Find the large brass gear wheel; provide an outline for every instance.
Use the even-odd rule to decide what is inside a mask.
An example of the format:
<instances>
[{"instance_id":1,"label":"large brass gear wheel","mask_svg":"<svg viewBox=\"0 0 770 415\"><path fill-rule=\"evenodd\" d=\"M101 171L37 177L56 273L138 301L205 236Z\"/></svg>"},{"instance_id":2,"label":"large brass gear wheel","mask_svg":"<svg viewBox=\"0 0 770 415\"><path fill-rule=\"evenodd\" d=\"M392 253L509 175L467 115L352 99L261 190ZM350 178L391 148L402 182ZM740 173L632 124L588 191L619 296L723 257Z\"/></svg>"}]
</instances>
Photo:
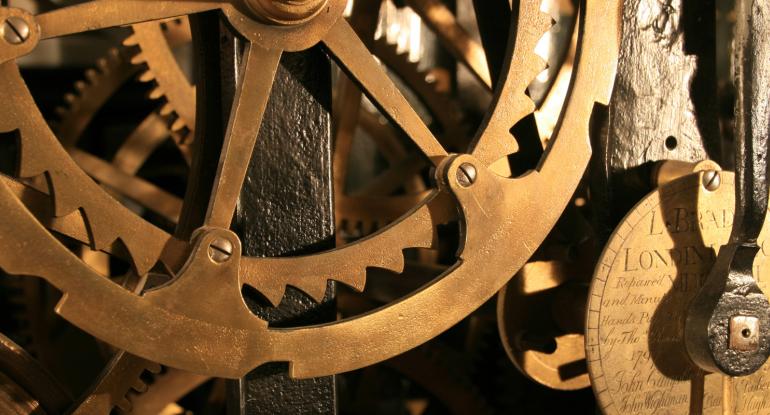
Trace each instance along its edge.
<instances>
[{"instance_id":1,"label":"large brass gear wheel","mask_svg":"<svg viewBox=\"0 0 770 415\"><path fill-rule=\"evenodd\" d=\"M238 377L266 361L289 361L292 376L307 377L347 371L377 362L419 345L450 327L493 295L514 274L548 232L569 199L589 159L588 128L593 105L606 102L612 85L618 36L618 2L590 1L583 3L580 42L572 89L550 147L537 169L519 178L500 177L489 170L490 164L518 149L509 132L512 125L534 109L524 89L542 67L532 49L549 24L536 1L519 4L517 32L512 34L504 79L496 89L496 103L475 139L470 154L449 155L428 130L341 15L345 2L330 0L321 14L297 16L300 23L279 27L266 24L243 3L164 1L89 2L34 16L17 9L0 9L4 17L15 16L30 23L30 38L19 46L0 46L0 91L14 98L0 119L0 130L17 134L20 145L18 178L47 177L48 195L7 177L0 186L0 202L5 212L0 247L4 253L23 252L23 246L33 244L44 255L1 255L0 264L10 274L40 276L65 293L56 312L92 335L137 355L171 366L218 377ZM44 123L20 76L14 59L31 51L39 40L95 29L174 17L217 9L246 41L240 79L206 219L190 241L176 239L132 214L99 188L79 169ZM282 51L303 50L319 42L436 167L439 188L406 216L371 237L330 252L304 257L282 258L241 258L239 240L227 229L259 124L258 114L263 110ZM458 264L422 290L372 313L324 325L291 329L273 329L245 308L241 296L241 284L251 285L275 303L289 284L319 299L329 278L362 290L367 266L401 269L403 247L431 247L434 223L443 221L442 212L452 198L459 206L463 234ZM170 283L141 295L129 292L88 268L57 241L47 228L115 254L129 254L136 273L142 276L159 261L173 272ZM224 241L232 245L232 255L223 261L209 255L209 246ZM535 218L525 215L543 204L550 207ZM39 202L53 199L53 212ZM186 307L192 300L201 306Z\"/></svg>"},{"instance_id":2,"label":"large brass gear wheel","mask_svg":"<svg viewBox=\"0 0 770 415\"><path fill-rule=\"evenodd\" d=\"M146 82L150 77L128 50L114 48L91 69L87 70L84 79L74 84L74 91L65 96L65 106L56 109L60 119L52 129L82 169L111 192L127 198L173 222L177 221L181 200L136 176L137 172L162 142L171 138L181 151L190 147L180 145L179 135L186 132L164 121L164 115L174 114L170 100L161 104L161 111L153 112L146 118L123 140L108 164L76 148L98 111L133 77L139 74L139 81ZM114 406L122 412L159 413L164 408L211 378L171 368L150 376L152 383L149 387L138 381L140 374L157 370L148 362L120 353L107 366L101 379L93 385L88 397L78 404L78 413L101 413ZM460 111L450 96L426 80L431 72L421 70L393 45L380 38L374 42L373 50L379 59L420 95L431 109L431 113L442 117L442 130L460 132ZM471 393L456 393L461 387L447 380L431 382L431 373L446 369L417 351L394 359L388 364L425 385L439 398L451 403L446 407L462 410L468 405L479 405L477 396ZM370 135L380 134L379 141L386 140L389 149L399 149L398 157L403 158L405 152L394 131L383 127L384 119L363 109L359 117L360 126ZM162 45L172 47L191 42L186 18L160 24L166 40ZM385 219L372 204L347 203L359 211L381 222ZM44 334L33 339L31 345L50 353ZM45 285L31 279L18 279L23 283L29 283L37 289ZM398 213L407 212L418 200L401 208ZM422 191L425 187L421 178L415 181ZM36 312L31 312L32 321L41 320ZM149 97L156 98L157 86ZM155 53L145 53L140 56L155 56ZM390 215L387 220L395 219L399 215ZM131 191L138 188L147 190L141 192ZM428 370L421 375L419 368ZM131 44L135 38L131 38L126 43Z\"/></svg>"},{"instance_id":3,"label":"large brass gear wheel","mask_svg":"<svg viewBox=\"0 0 770 415\"><path fill-rule=\"evenodd\" d=\"M337 230L345 234L363 236L391 222L419 203L427 194L424 181L417 173L425 166L417 155L407 153L394 132L384 127L378 116L361 108L358 116L353 117L360 103L350 102L362 98L359 90L347 91L343 81L338 89L339 104L335 100L335 108L341 117L352 117L351 122L339 118L336 123L334 151L335 179L335 210ZM138 50L131 63L145 65L139 79L155 84L150 97L164 101L159 112L165 117L175 134L188 135L194 128L195 92L174 54L175 48L192 40L187 19L175 19L161 23L145 23L132 26L133 34L124 41L125 46L136 46ZM410 61L405 53L397 51L396 45L389 44L384 37L371 41L371 52L416 95L435 121L442 143L448 143L459 149L468 146L468 128L463 121L463 114L457 103L444 91L440 91L431 70L418 70L418 64ZM380 151L387 160L390 168L372 180L367 186L352 193L345 191L350 149L354 134L349 129L358 126L365 129L378 145ZM351 21L361 27L355 29L363 39L373 38L379 2L356 3ZM402 186L407 186L407 195L391 195ZM483 59L478 65L487 65Z\"/></svg>"}]
</instances>

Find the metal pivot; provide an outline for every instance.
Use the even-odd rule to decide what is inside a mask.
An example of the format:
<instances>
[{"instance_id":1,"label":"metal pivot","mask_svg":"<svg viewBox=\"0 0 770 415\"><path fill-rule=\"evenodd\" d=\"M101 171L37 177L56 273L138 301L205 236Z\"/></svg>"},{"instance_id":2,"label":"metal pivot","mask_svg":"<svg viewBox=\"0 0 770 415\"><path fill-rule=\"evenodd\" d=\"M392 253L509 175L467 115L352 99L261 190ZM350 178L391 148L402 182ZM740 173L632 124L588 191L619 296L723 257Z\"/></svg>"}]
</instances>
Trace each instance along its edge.
<instances>
[{"instance_id":1,"label":"metal pivot","mask_svg":"<svg viewBox=\"0 0 770 415\"><path fill-rule=\"evenodd\" d=\"M767 149L768 131L768 108L767 92L770 85L770 40L770 8L764 1L744 0L740 2L736 31L735 79L738 98L736 108L736 152L735 217L729 242L720 248L715 264L690 307L685 330L687 349L692 360L704 370L735 376L743 376L753 373L763 365L770 354L770 304L752 274L753 262L759 250L757 240L766 216L768 193L767 181L768 175Z\"/></svg>"}]
</instances>

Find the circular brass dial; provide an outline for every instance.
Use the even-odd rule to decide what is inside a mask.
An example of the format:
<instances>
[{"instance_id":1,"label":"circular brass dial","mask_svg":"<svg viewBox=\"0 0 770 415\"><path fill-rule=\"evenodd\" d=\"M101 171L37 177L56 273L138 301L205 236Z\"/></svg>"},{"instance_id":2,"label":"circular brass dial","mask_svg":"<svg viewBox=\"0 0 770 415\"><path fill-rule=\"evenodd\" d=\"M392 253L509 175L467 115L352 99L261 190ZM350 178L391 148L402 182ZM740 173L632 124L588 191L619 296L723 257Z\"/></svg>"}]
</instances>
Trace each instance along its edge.
<instances>
[{"instance_id":1,"label":"circular brass dial","mask_svg":"<svg viewBox=\"0 0 770 415\"><path fill-rule=\"evenodd\" d=\"M770 373L767 365L751 376L727 379L720 375L703 373L688 357L683 335L688 307L714 262L716 250L727 241L732 225L734 198L734 174L721 172L722 184L712 192L703 187L701 173L688 176L663 185L640 202L624 219L612 235L597 265L590 292L586 326L586 352L592 384L600 406L606 414L679 414L690 413L723 414L722 398L726 391L732 402L724 413L743 414L770 414ZM764 290L770 289L770 274L767 267L766 223L760 238L763 247L754 264L759 286Z\"/></svg>"}]
</instances>

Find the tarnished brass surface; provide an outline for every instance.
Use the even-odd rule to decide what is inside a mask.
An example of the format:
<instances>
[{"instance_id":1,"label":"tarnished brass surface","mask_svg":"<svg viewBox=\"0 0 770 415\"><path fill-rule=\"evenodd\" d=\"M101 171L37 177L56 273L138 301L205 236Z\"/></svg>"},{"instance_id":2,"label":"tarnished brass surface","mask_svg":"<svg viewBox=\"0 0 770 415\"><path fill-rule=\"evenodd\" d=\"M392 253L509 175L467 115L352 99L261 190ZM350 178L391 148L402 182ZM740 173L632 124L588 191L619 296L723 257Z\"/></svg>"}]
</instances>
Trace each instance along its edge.
<instances>
[{"instance_id":1,"label":"tarnished brass surface","mask_svg":"<svg viewBox=\"0 0 770 415\"><path fill-rule=\"evenodd\" d=\"M38 414L42 413L53 414L65 412L72 401L59 383L31 356L24 350L4 335L0 335L0 413L7 414Z\"/></svg>"},{"instance_id":2,"label":"tarnished brass surface","mask_svg":"<svg viewBox=\"0 0 770 415\"><path fill-rule=\"evenodd\" d=\"M732 173L721 171L721 185L714 191L705 189L702 176L704 171L666 183L642 200L623 220L609 241L597 266L591 289L586 322L586 350L593 387L600 404L606 414L691 413L718 414L724 413L747 414L765 414L770 412L768 364L750 376L735 378L727 384L732 396L733 407L722 408L723 384L726 378L715 374L706 374L691 362L684 344L684 327L688 306L714 262L716 249L727 242L732 225L734 177ZM763 248L753 264L758 285L766 290L770 281L766 264L766 253ZM767 228L766 222L760 240L761 247L766 245Z\"/></svg>"},{"instance_id":3,"label":"tarnished brass surface","mask_svg":"<svg viewBox=\"0 0 770 415\"><path fill-rule=\"evenodd\" d=\"M209 377L195 374L174 369L168 369L166 372L155 375L151 386L146 390L138 394L131 401L133 412L139 414L161 414L165 408L171 404L178 401L191 391L202 384L209 379Z\"/></svg>"},{"instance_id":4,"label":"tarnished brass surface","mask_svg":"<svg viewBox=\"0 0 770 415\"><path fill-rule=\"evenodd\" d=\"M347 371L387 359L424 342L446 330L491 297L524 263L555 223L574 190L589 160L588 127L594 104L607 102L611 89L617 51L619 2L607 0L585 2L572 88L548 152L536 169L519 178L503 178L489 170L489 165L518 149L510 134L511 126L534 109L525 88L543 66L532 50L549 23L536 1L522 1L516 14L522 22L509 38L509 57L496 93L498 99L475 139L470 154L450 155L433 135L341 14L345 1L329 0L326 10L302 24L279 27L260 23L244 13L240 3L123 0L111 2L89 2L44 13L34 19L44 39L95 29L169 18L218 8L246 42L239 84L204 225L189 241L179 241L133 214L97 186L73 161L44 122L12 59L29 51L0 44L0 92L12 98L0 118L0 131L17 131L21 142L20 177L46 175L55 205L54 218L81 215L89 231L85 239L96 249L108 249L118 239L130 255L136 273L143 275L160 260L171 271L172 281L139 297L94 272L51 236L45 227L6 184L0 185L0 205L5 213L0 223L0 264L8 273L41 276L65 293L56 310L69 321L98 338L138 356L196 373L236 378L266 361L289 361L292 376L307 377ZM227 230L281 52L304 49L320 42L390 120L401 129L435 168L440 188L404 217L369 238L334 251L306 257L282 258L241 258L239 240ZM462 226L459 263L419 290L377 311L326 325L286 329L271 328L247 309L241 297L241 284L249 284L275 301L289 283L318 298L328 279L340 280L356 288L364 287L366 266L378 266L401 270L403 248L431 246L434 226L452 199L459 207ZM231 258L215 263L208 256L209 245L220 238L233 243ZM470 183L457 182L457 169L471 164L477 173ZM28 244L35 245L43 255L16 255Z\"/></svg>"},{"instance_id":5,"label":"tarnished brass surface","mask_svg":"<svg viewBox=\"0 0 770 415\"><path fill-rule=\"evenodd\" d=\"M307 21L322 11L328 0L247 0L246 3L250 8L258 17L268 22L283 25L299 24Z\"/></svg>"},{"instance_id":6,"label":"tarnished brass surface","mask_svg":"<svg viewBox=\"0 0 770 415\"><path fill-rule=\"evenodd\" d=\"M173 54L173 49L191 41L189 25L186 18L181 18L166 22L163 26L158 22L149 22L132 25L133 34L122 42L127 46L135 46L139 47L139 52L131 58L131 63L138 65L146 65L146 69L140 74L140 80L155 83L155 87L149 96L154 99L165 99L165 103L158 112L168 119L172 131L177 132L185 139L192 136L195 123L195 88L182 70Z\"/></svg>"},{"instance_id":7,"label":"tarnished brass surface","mask_svg":"<svg viewBox=\"0 0 770 415\"><path fill-rule=\"evenodd\" d=\"M142 392L147 390L147 385L140 376L146 371L156 373L160 371L159 365L121 351L115 354L103 371L100 377L82 399L73 407L72 415L93 415L109 413L116 408L128 414L132 409L132 404L127 397L130 391Z\"/></svg>"},{"instance_id":8,"label":"tarnished brass surface","mask_svg":"<svg viewBox=\"0 0 770 415\"><path fill-rule=\"evenodd\" d=\"M497 312L499 329L506 353L521 371L542 384L555 389L570 390L585 388L590 385L588 374L585 368L585 352L583 331L579 324L571 324L569 317L583 314L586 287L576 275L570 275L570 271L565 264L554 261L535 261L525 265L513 281L506 286L498 295ZM522 337L532 336L544 343L551 343L552 350L538 350L538 344L523 344Z\"/></svg>"},{"instance_id":9,"label":"tarnished brass surface","mask_svg":"<svg viewBox=\"0 0 770 415\"><path fill-rule=\"evenodd\" d=\"M396 219L427 196L425 181L417 175L425 164L418 155L408 155L395 130L383 124L384 120L363 108L356 114L362 92L345 78L336 85L338 92L334 101L335 115L334 163L335 167L335 211L338 235L342 242L343 235L369 234ZM164 101L158 114L152 114L136 130L114 158L113 164L134 166L145 159L166 130L159 121L166 120L172 132L172 136L182 152L189 158L189 145L194 134L195 90L172 53L174 48L191 42L188 20L185 17L161 22L151 22L132 25L133 33L123 43L127 46L136 46L139 52L130 59L133 65L146 65L139 77L141 81L155 83L150 98ZM439 138L442 143L461 149L467 147L470 136L467 128L462 123L463 116L454 99L439 88L439 83L430 81L434 71L419 69L417 62L410 62L406 53L399 53L396 45L389 44L384 37L372 41L380 2L356 2L350 20L376 57L415 93L437 123L442 133ZM374 141L391 166L365 187L351 192L344 192L353 135L356 127L362 128ZM117 88L116 79L121 73L134 73L138 68L127 68L123 65L106 65L106 73L113 76L94 77L90 85L82 83L76 85L81 93L70 111L63 111L64 122L60 129L67 133L73 124L83 126L90 118L106 97ZM403 185L408 186L406 195L391 195ZM149 209L156 202L147 202L148 198L137 201ZM123 63L112 53L105 62ZM133 171L123 166L122 170L129 173ZM176 203L170 200L165 206ZM173 220L173 216L163 215Z\"/></svg>"}]
</instances>

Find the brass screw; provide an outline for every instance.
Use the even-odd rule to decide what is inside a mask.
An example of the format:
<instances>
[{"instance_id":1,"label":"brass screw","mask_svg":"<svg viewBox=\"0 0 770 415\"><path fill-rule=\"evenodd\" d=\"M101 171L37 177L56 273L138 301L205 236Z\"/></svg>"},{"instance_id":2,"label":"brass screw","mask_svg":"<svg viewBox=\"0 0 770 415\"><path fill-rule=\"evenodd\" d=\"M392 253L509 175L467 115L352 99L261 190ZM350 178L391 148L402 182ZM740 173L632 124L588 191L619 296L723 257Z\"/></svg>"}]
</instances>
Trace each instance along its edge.
<instances>
[{"instance_id":1,"label":"brass screw","mask_svg":"<svg viewBox=\"0 0 770 415\"><path fill-rule=\"evenodd\" d=\"M30 37L30 29L28 23L23 18L16 16L11 16L5 20L2 28L4 40L10 44L17 45L25 42Z\"/></svg>"},{"instance_id":2,"label":"brass screw","mask_svg":"<svg viewBox=\"0 0 770 415\"><path fill-rule=\"evenodd\" d=\"M458 183L464 187L468 187L472 185L475 181L477 177L477 172L475 167L470 163L465 162L461 164L458 168L456 174Z\"/></svg>"},{"instance_id":3,"label":"brass screw","mask_svg":"<svg viewBox=\"0 0 770 415\"><path fill-rule=\"evenodd\" d=\"M208 249L208 253L211 260L217 263L223 263L230 259L232 255L233 251L233 244L229 240L224 238L218 237L211 242Z\"/></svg>"},{"instance_id":4,"label":"brass screw","mask_svg":"<svg viewBox=\"0 0 770 415\"><path fill-rule=\"evenodd\" d=\"M714 191L718 189L721 183L721 176L719 172L714 170L708 170L703 173L702 178L702 183L705 189L710 191Z\"/></svg>"}]
</instances>

